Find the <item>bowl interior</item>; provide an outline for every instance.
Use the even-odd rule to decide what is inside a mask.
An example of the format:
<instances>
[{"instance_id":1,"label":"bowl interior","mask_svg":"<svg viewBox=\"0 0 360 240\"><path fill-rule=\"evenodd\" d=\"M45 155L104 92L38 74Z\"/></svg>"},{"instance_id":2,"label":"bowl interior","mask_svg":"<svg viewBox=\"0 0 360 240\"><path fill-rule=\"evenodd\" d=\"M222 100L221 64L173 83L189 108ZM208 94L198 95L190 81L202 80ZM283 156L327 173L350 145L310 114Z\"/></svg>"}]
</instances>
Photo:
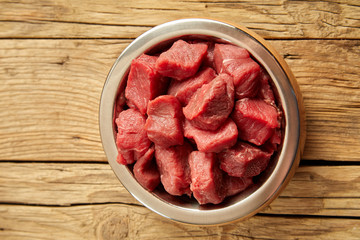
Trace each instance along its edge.
<instances>
[{"instance_id":1,"label":"bowl interior","mask_svg":"<svg viewBox=\"0 0 360 240\"><path fill-rule=\"evenodd\" d=\"M200 205L194 198L190 198L186 196L174 196L167 193L161 184L151 194L156 197L175 206L183 208L205 210L211 210L224 208L242 200L247 197L248 197L260 187L261 187L271 174L276 166L282 147L282 143L281 143L271 159L265 171L264 171L259 175L253 178L254 184L252 185L244 191L236 195L228 197L220 204L210 204ZM223 43L234 44L226 40L214 37L213 36L199 35L191 34L193 35L187 35L179 36L162 41L146 50L143 53L150 55L156 55L169 48L176 40L180 39L188 41L210 41L218 43ZM128 68L122 79L117 92L117 99L123 94L126 86L127 76L130 69ZM272 81L270 82L271 86L275 96L277 106L283 111L278 92ZM113 119L113 133L115 138L117 133L115 120L116 116L114 114ZM131 166L125 166L133 177L133 175ZM282 133L284 133L284 127L285 121L283 121L281 127ZM115 113L115 103L113 106L113 110ZM252 58L256 61L258 59Z\"/></svg>"}]
</instances>

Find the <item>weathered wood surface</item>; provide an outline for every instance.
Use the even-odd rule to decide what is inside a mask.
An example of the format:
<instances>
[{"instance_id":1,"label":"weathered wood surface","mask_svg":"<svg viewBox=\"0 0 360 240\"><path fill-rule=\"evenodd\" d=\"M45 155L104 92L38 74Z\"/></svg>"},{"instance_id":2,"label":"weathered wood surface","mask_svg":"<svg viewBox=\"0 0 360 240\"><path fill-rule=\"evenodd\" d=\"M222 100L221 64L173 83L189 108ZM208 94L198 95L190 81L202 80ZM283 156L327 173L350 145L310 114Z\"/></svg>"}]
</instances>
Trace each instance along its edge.
<instances>
[{"instance_id":1,"label":"weathered wood surface","mask_svg":"<svg viewBox=\"0 0 360 240\"><path fill-rule=\"evenodd\" d=\"M162 217L141 206L128 206L120 204L108 204L104 205L95 205L64 207L25 206L11 205L0 205L0 239L104 239L210 239L335 239L358 239L360 232L359 225L360 219L310 217L301 218L280 216L262 215L255 216L245 221L221 226L202 227L186 225L173 222Z\"/></svg>"},{"instance_id":2,"label":"weathered wood surface","mask_svg":"<svg viewBox=\"0 0 360 240\"><path fill-rule=\"evenodd\" d=\"M26 204L31 205L66 206L84 204L95 204L120 203L130 205L141 205L126 190L118 181L108 164L81 164L39 163L35 164L29 163L0 163L0 203ZM300 167L286 189L263 213L295 215L299 214L329 216L360 216L360 192L353 189L360 189L360 166L314 166L312 167Z\"/></svg>"},{"instance_id":3,"label":"weathered wood surface","mask_svg":"<svg viewBox=\"0 0 360 240\"><path fill-rule=\"evenodd\" d=\"M242 24L256 31L261 35L268 38L359 38L360 34L360 6L358 0L310 1L286 1L271 0L254 2L250 0L240 1L215 0L155 1L138 0L134 1L121 1L107 0L103 1L77 0L70 2L66 0L54 1L14 1L0 0L0 38L134 38L151 27L165 22L181 18L200 17L220 19Z\"/></svg>"},{"instance_id":4,"label":"weathered wood surface","mask_svg":"<svg viewBox=\"0 0 360 240\"><path fill-rule=\"evenodd\" d=\"M0 160L23 160L106 161L101 144L98 127L98 106L103 83L112 64L124 48L129 44L129 40L0 40L0 103L0 136ZM360 161L360 40L274 40L270 42L285 58L296 76L303 94L307 119L307 138L303 160Z\"/></svg>"},{"instance_id":5,"label":"weathered wood surface","mask_svg":"<svg viewBox=\"0 0 360 240\"><path fill-rule=\"evenodd\" d=\"M216 0L160 1L137 0L133 1L28 0L0 1L0 239L236 239L359 239L360 233L360 165L360 3L356 0L308 1L267 0L258 2L249 0L241 1ZM245 221L217 227L202 227L185 225L172 222L148 210L135 200L118 181L107 163L100 141L98 125L98 109L101 90L108 72L118 55L132 40L153 26L172 20L189 17L206 17L242 24L267 39L285 59L296 76L303 94L307 119L307 137L302 165L279 198L257 215Z\"/></svg>"}]
</instances>

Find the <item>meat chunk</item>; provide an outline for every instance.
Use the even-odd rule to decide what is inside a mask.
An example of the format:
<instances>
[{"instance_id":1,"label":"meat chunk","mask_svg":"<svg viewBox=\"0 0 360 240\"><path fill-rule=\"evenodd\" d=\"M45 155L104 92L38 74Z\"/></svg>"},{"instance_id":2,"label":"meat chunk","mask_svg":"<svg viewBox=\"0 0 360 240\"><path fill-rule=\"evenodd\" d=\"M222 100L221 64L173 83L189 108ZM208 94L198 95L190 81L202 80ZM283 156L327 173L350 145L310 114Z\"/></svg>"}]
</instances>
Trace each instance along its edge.
<instances>
[{"instance_id":1,"label":"meat chunk","mask_svg":"<svg viewBox=\"0 0 360 240\"><path fill-rule=\"evenodd\" d=\"M258 89L259 85L259 81L258 77L260 72L260 67L255 61L250 58L244 59L230 59L223 64L224 71L233 77L234 81L235 95L235 99L247 98L256 96Z\"/></svg>"},{"instance_id":2,"label":"meat chunk","mask_svg":"<svg viewBox=\"0 0 360 240\"><path fill-rule=\"evenodd\" d=\"M166 91L168 79L160 75L155 69L155 63L158 57L150 56L143 54L138 58L133 60L131 65L125 90L125 96L128 100L128 104L130 107L135 106L142 114L146 114L147 106L148 102Z\"/></svg>"},{"instance_id":3,"label":"meat chunk","mask_svg":"<svg viewBox=\"0 0 360 240\"><path fill-rule=\"evenodd\" d=\"M175 145L179 145L183 144L183 136L182 121L183 117L181 105L175 96L168 95L162 95L149 102L147 113L148 115L145 126L149 139L157 145L167 147Z\"/></svg>"},{"instance_id":4,"label":"meat chunk","mask_svg":"<svg viewBox=\"0 0 360 240\"><path fill-rule=\"evenodd\" d=\"M243 140L248 141L257 145L261 145L273 135L274 129L279 126L278 117L278 113L277 109L262 100L258 99L250 99L246 98L237 101L233 112L232 117L236 124L238 128L239 132L239 138Z\"/></svg>"},{"instance_id":5,"label":"meat chunk","mask_svg":"<svg viewBox=\"0 0 360 240\"><path fill-rule=\"evenodd\" d=\"M128 109L120 113L118 117L115 121L118 131L116 137L116 142L119 152L118 161L123 164L127 164L131 163L135 161L133 155L134 153L128 151L135 151L140 153L144 153L150 147L151 143L148 137L144 127L146 120L144 116L138 111L134 109Z\"/></svg>"},{"instance_id":6,"label":"meat chunk","mask_svg":"<svg viewBox=\"0 0 360 240\"><path fill-rule=\"evenodd\" d=\"M216 76L216 75L215 71L211 68L205 68L200 71L194 76L183 81L172 80L168 90L168 94L177 97L180 102L183 106L186 106L195 92L201 87L205 84L206 84L213 80Z\"/></svg>"},{"instance_id":7,"label":"meat chunk","mask_svg":"<svg viewBox=\"0 0 360 240\"><path fill-rule=\"evenodd\" d=\"M270 78L269 76L263 68L260 72L259 79L260 84L259 85L258 96L259 98L264 100L267 103L271 105L275 106L275 99L274 94L269 83Z\"/></svg>"},{"instance_id":8,"label":"meat chunk","mask_svg":"<svg viewBox=\"0 0 360 240\"><path fill-rule=\"evenodd\" d=\"M213 42L207 42L208 47L206 56L205 57L203 61L203 65L215 69L214 58L214 53L215 43Z\"/></svg>"},{"instance_id":9,"label":"meat chunk","mask_svg":"<svg viewBox=\"0 0 360 240\"><path fill-rule=\"evenodd\" d=\"M266 168L268 164L272 154L267 152L263 151L259 148L243 142L239 142L232 148L224 151L218 154L220 161L220 167L231 176L238 177L250 177L255 176L261 173Z\"/></svg>"},{"instance_id":10,"label":"meat chunk","mask_svg":"<svg viewBox=\"0 0 360 240\"><path fill-rule=\"evenodd\" d=\"M189 157L189 162L191 173L191 183L190 187L196 200L201 204L211 203L216 204L222 202L225 197L226 192L223 187L223 173L219 167L218 160L215 153L206 153L198 151L193 151Z\"/></svg>"},{"instance_id":11,"label":"meat chunk","mask_svg":"<svg viewBox=\"0 0 360 240\"><path fill-rule=\"evenodd\" d=\"M224 187L226 190L226 196L232 196L239 193L243 191L253 183L252 178L253 177L235 177L224 174Z\"/></svg>"},{"instance_id":12,"label":"meat chunk","mask_svg":"<svg viewBox=\"0 0 360 240\"><path fill-rule=\"evenodd\" d=\"M183 112L186 118L191 121L192 124L198 128L205 130L211 130L213 131L217 129L223 124L230 114L233 108L234 104L234 91L233 80L228 74L224 74L224 73L219 75L213 80L209 83L202 86L193 96L186 107L183 108Z\"/></svg>"},{"instance_id":13,"label":"meat chunk","mask_svg":"<svg viewBox=\"0 0 360 240\"><path fill-rule=\"evenodd\" d=\"M182 40L179 40L174 43L170 49L160 54L160 55L156 62L156 70L164 76L170 77L181 81L194 75L198 70L207 52L208 45L205 43L197 43L191 44L186 42Z\"/></svg>"},{"instance_id":14,"label":"meat chunk","mask_svg":"<svg viewBox=\"0 0 360 240\"><path fill-rule=\"evenodd\" d=\"M199 151L206 152L220 152L225 149L232 147L236 143L238 136L238 131L236 125L230 117L225 122L218 130L212 131L202 130L195 127L187 120L185 120L184 127L184 136L190 139L194 139L196 144Z\"/></svg>"},{"instance_id":15,"label":"meat chunk","mask_svg":"<svg viewBox=\"0 0 360 240\"><path fill-rule=\"evenodd\" d=\"M235 98L238 99L249 97L253 97L256 95L258 87L258 76L260 71L260 67L255 61L251 59L249 52L245 49L240 47L228 44L215 44L214 57L215 67L218 73L226 73L232 76L234 80Z\"/></svg>"},{"instance_id":16,"label":"meat chunk","mask_svg":"<svg viewBox=\"0 0 360 240\"><path fill-rule=\"evenodd\" d=\"M118 153L116 161L120 164L125 165L131 164L135 162L136 160L134 156L134 151L132 150L126 150L119 148L118 149ZM118 144L116 140L117 146Z\"/></svg>"},{"instance_id":17,"label":"meat chunk","mask_svg":"<svg viewBox=\"0 0 360 240\"><path fill-rule=\"evenodd\" d=\"M145 154L138 159L134 165L133 171L134 175L134 176L141 185L146 189L150 191L152 191L159 185L160 181L160 174L157 168L154 158L154 147L152 147L148 149L148 150Z\"/></svg>"},{"instance_id":18,"label":"meat chunk","mask_svg":"<svg viewBox=\"0 0 360 240\"><path fill-rule=\"evenodd\" d=\"M190 184L191 180L190 175L190 170L188 161L189 155L193 150L190 144L186 142L183 143L185 144L166 148L156 145L155 146L155 156L158 167L160 174L161 181L166 191L170 194L179 196L185 194L191 196Z\"/></svg>"},{"instance_id":19,"label":"meat chunk","mask_svg":"<svg viewBox=\"0 0 360 240\"><path fill-rule=\"evenodd\" d=\"M250 57L250 56L249 52L245 49L234 45L228 44L215 44L214 51L214 57L213 55L214 60L215 68L218 74L225 72L224 63L225 63L229 60L238 59L245 59Z\"/></svg>"}]
</instances>

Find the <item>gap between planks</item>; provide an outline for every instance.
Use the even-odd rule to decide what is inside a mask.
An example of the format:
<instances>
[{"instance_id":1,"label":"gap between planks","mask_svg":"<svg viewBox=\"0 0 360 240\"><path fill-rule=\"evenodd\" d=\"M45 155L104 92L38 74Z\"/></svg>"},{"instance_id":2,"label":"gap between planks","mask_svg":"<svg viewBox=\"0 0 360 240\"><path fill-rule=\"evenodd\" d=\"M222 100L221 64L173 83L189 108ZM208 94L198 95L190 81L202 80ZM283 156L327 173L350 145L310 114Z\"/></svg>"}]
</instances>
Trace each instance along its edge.
<instances>
[{"instance_id":1,"label":"gap between planks","mask_svg":"<svg viewBox=\"0 0 360 240\"><path fill-rule=\"evenodd\" d=\"M15 206L34 207L57 208L73 208L87 206L116 206L120 205L127 206L132 207L130 206L139 207L145 209L147 208L144 205L140 204L129 203L121 202L114 202L92 203L77 203L66 205L60 205L40 204L18 203L10 203L0 202L0 206L9 206L7 207ZM337 215L339 216L333 215L321 215L299 214L286 214L268 213L260 212L255 215L260 216L271 217L292 218L313 218L317 219L321 218L344 219L349 219L360 220L360 216L351 216Z\"/></svg>"},{"instance_id":2,"label":"gap between planks","mask_svg":"<svg viewBox=\"0 0 360 240\"><path fill-rule=\"evenodd\" d=\"M100 160L88 161L70 160L72 159L64 160L55 160L57 161L49 160L22 160L18 159L20 160L0 160L0 163L7 163L26 164L30 163L39 164L43 163L60 164L105 164L109 164L108 161ZM308 160L301 160L299 166L299 167L304 166L356 166L360 166L360 162L356 161L339 161L317 160L310 160L306 159Z\"/></svg>"}]
</instances>

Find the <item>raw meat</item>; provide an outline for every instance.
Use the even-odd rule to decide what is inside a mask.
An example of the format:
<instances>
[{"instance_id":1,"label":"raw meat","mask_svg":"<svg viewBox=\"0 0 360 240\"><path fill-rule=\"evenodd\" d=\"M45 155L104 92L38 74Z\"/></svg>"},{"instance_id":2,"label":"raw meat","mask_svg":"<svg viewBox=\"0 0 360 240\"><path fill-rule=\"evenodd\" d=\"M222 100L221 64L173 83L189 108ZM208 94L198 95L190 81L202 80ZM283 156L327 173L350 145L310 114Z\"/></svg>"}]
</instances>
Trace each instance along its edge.
<instances>
[{"instance_id":1,"label":"raw meat","mask_svg":"<svg viewBox=\"0 0 360 240\"><path fill-rule=\"evenodd\" d=\"M250 99L247 98L236 101L235 108L232 114L232 117L236 124L238 128L239 132L239 138L243 140L248 141L257 145L261 145L272 136L275 128L279 127L278 117L278 113L276 109L262 100L258 99Z\"/></svg>"},{"instance_id":2,"label":"raw meat","mask_svg":"<svg viewBox=\"0 0 360 240\"><path fill-rule=\"evenodd\" d=\"M170 77L181 81L194 75L198 70L207 52L208 45L204 43L197 43L191 44L186 42L182 40L179 40L174 43L170 49L160 54L160 55L156 62L156 70L164 76Z\"/></svg>"},{"instance_id":3,"label":"raw meat","mask_svg":"<svg viewBox=\"0 0 360 240\"><path fill-rule=\"evenodd\" d=\"M190 184L191 180L190 175L190 170L188 161L189 155L193 150L190 144L186 142L182 145L166 148L155 145L155 153L156 161L160 174L161 181L166 191L171 194L179 196L185 194L191 196Z\"/></svg>"},{"instance_id":4,"label":"raw meat","mask_svg":"<svg viewBox=\"0 0 360 240\"><path fill-rule=\"evenodd\" d=\"M236 143L238 136L238 131L236 125L231 118L228 118L222 126L218 129L214 131L201 130L195 127L187 120L185 120L184 127L184 136L190 139L194 139L196 144L199 151L206 152L219 152L227 148L231 147Z\"/></svg>"},{"instance_id":5,"label":"raw meat","mask_svg":"<svg viewBox=\"0 0 360 240\"><path fill-rule=\"evenodd\" d=\"M240 47L229 44L215 44L214 51L214 60L215 68L218 74L224 72L224 66L223 64L232 59L245 59L250 57L250 56L249 52L245 49Z\"/></svg>"},{"instance_id":6,"label":"raw meat","mask_svg":"<svg viewBox=\"0 0 360 240\"><path fill-rule=\"evenodd\" d=\"M168 90L168 94L177 97L177 98L183 106L186 106L192 97L195 92L205 84L209 83L211 81L217 76L215 72L212 68L205 68L200 71L194 76L185 80L180 82L181 81L173 80L171 83Z\"/></svg>"},{"instance_id":7,"label":"raw meat","mask_svg":"<svg viewBox=\"0 0 360 240\"><path fill-rule=\"evenodd\" d=\"M234 105L234 90L233 81L231 77L227 74L223 74L225 73L219 75L213 80L209 83L202 86L193 96L186 107L183 108L183 112L185 116L192 124L198 128L205 130L215 130L219 128L225 121L228 117L232 110Z\"/></svg>"},{"instance_id":8,"label":"raw meat","mask_svg":"<svg viewBox=\"0 0 360 240\"><path fill-rule=\"evenodd\" d=\"M235 99L238 99L256 96L258 89L259 81L258 77L260 72L260 66L254 61L250 57L245 59L234 59L226 61L223 65L224 71L233 77L234 81L235 95Z\"/></svg>"},{"instance_id":9,"label":"raw meat","mask_svg":"<svg viewBox=\"0 0 360 240\"><path fill-rule=\"evenodd\" d=\"M193 151L189 157L189 163L191 171L191 183L190 188L193 193L193 195L200 204L208 204L206 203L218 204L222 202L225 197L226 191L223 187L223 173L219 167L218 161L215 153L206 153L198 151Z\"/></svg>"},{"instance_id":10,"label":"raw meat","mask_svg":"<svg viewBox=\"0 0 360 240\"><path fill-rule=\"evenodd\" d=\"M242 177L244 178L239 177L235 177L224 174L224 187L226 190L226 196L232 196L239 193L240 192L244 191L245 189L253 183L252 178L253 177Z\"/></svg>"},{"instance_id":11,"label":"raw meat","mask_svg":"<svg viewBox=\"0 0 360 240\"><path fill-rule=\"evenodd\" d=\"M136 161L134 155L134 151L132 150L126 150L119 148L118 149L118 153L116 161L120 164L125 165L132 164ZM117 146L118 144L116 140Z\"/></svg>"},{"instance_id":12,"label":"raw meat","mask_svg":"<svg viewBox=\"0 0 360 240\"><path fill-rule=\"evenodd\" d=\"M227 197L240 193L253 184L253 177L258 175L266 169L274 153L278 150L282 140L282 111L276 104L274 93L270 84L271 79L265 69L253 60L246 49L233 45L201 40L190 40L186 41L179 39L167 50L155 53L153 57L145 54L132 61L125 91L119 94L114 108L115 120L117 127L116 143L118 151L117 162L124 165L133 165L132 170L135 178L146 190L153 191L161 182L166 192L174 196L193 195L199 204L219 204Z\"/></svg>"},{"instance_id":13,"label":"raw meat","mask_svg":"<svg viewBox=\"0 0 360 240\"><path fill-rule=\"evenodd\" d=\"M258 96L259 98L264 100L267 103L271 105L275 106L275 99L274 94L270 86L269 82L270 78L268 74L266 73L264 69L263 68L260 72L259 79L260 83L259 85Z\"/></svg>"},{"instance_id":14,"label":"raw meat","mask_svg":"<svg viewBox=\"0 0 360 240\"><path fill-rule=\"evenodd\" d=\"M160 175L156 164L154 160L154 147L151 147L143 156L138 159L134 165L133 172L135 177L140 184L145 188L150 191L152 191L159 185L160 181Z\"/></svg>"},{"instance_id":15,"label":"raw meat","mask_svg":"<svg viewBox=\"0 0 360 240\"><path fill-rule=\"evenodd\" d=\"M259 148L243 142L239 142L232 148L224 151L218 154L220 161L220 167L231 176L238 177L250 177L258 175L264 170L268 164L272 154L263 151Z\"/></svg>"},{"instance_id":16,"label":"raw meat","mask_svg":"<svg viewBox=\"0 0 360 240\"><path fill-rule=\"evenodd\" d=\"M115 122L117 126L116 144L122 156L118 157L118 162L126 163L133 162L133 153L128 152L133 150L140 153L144 153L150 147L151 143L144 128L144 126L146 121L144 116L138 111L134 109L128 109L121 112Z\"/></svg>"},{"instance_id":17,"label":"raw meat","mask_svg":"<svg viewBox=\"0 0 360 240\"><path fill-rule=\"evenodd\" d=\"M146 113L147 107L148 102L166 91L168 79L160 75L155 69L155 63L158 57L150 56L143 54L138 58L133 60L131 65L125 90L125 96L128 101L128 105L131 107L136 106L141 113L144 114Z\"/></svg>"},{"instance_id":18,"label":"raw meat","mask_svg":"<svg viewBox=\"0 0 360 240\"><path fill-rule=\"evenodd\" d=\"M151 141L160 146L167 147L175 145L179 145L183 144L183 136L182 121L183 117L181 105L176 97L169 95L162 95L149 102L147 111L148 117L146 121L145 127L148 136Z\"/></svg>"}]
</instances>

